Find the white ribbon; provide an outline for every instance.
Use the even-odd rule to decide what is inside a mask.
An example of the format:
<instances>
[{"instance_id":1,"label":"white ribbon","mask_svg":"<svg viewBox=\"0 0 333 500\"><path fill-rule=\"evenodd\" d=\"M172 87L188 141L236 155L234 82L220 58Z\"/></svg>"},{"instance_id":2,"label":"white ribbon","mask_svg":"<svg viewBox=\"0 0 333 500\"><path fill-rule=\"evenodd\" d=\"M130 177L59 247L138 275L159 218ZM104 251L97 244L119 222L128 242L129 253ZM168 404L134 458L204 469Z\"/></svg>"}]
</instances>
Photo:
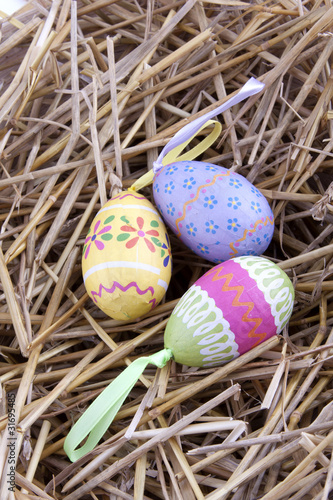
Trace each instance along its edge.
<instances>
[{"instance_id":1,"label":"white ribbon","mask_svg":"<svg viewBox=\"0 0 333 500\"><path fill-rule=\"evenodd\" d=\"M234 105L253 95L257 94L264 88L265 84L260 82L254 78L250 78L246 84L241 88L237 95L231 98L220 106L202 116L190 123L186 125L176 133L172 139L168 142L161 152L158 158L153 165L154 174L164 166L162 162L163 159L171 150L194 137L199 130L204 126L206 122L215 117L219 114L227 110Z\"/></svg>"}]
</instances>

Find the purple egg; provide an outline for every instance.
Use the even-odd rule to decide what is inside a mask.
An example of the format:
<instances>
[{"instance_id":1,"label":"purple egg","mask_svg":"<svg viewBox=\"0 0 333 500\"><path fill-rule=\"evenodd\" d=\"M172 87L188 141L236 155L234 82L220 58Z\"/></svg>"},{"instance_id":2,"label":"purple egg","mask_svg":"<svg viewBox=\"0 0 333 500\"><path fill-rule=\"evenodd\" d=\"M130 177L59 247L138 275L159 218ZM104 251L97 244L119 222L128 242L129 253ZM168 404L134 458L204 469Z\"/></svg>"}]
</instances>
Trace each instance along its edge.
<instances>
[{"instance_id":1,"label":"purple egg","mask_svg":"<svg viewBox=\"0 0 333 500\"><path fill-rule=\"evenodd\" d=\"M154 200L165 222L180 240L197 255L215 263L222 262L231 258L246 255L260 255L266 250L272 239L274 228L274 217L271 209L265 197L248 181L241 175L228 169L205 162L193 161L182 161L168 164L156 173L153 183Z\"/></svg>"}]
</instances>

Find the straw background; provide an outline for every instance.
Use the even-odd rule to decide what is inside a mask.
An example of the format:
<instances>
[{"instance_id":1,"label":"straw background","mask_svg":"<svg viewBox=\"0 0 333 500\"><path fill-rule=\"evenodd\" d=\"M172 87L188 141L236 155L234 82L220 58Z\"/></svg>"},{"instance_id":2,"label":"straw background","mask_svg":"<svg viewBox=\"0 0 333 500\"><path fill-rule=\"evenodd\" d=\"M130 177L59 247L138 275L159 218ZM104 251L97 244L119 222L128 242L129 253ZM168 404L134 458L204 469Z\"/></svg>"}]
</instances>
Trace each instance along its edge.
<instances>
[{"instance_id":1,"label":"straw background","mask_svg":"<svg viewBox=\"0 0 333 500\"><path fill-rule=\"evenodd\" d=\"M10 18L4 12L0 21L0 373L1 387L0 498L30 499L245 500L324 500L332 498L333 392L333 239L333 125L332 94L333 8L329 0L276 0L272 1L204 0L34 0ZM72 465L62 448L69 429L95 397L136 357L162 349L164 325L180 296L212 265L189 251L170 234L174 265L172 279L164 301L147 316L126 324L106 317L86 295L81 274L81 251L88 228L99 207L150 169L160 150L182 126L238 91L251 75L265 83L264 91L219 116L224 129L219 139L202 158L239 172L258 187L272 206L276 222L274 238L265 254L287 272L297 290L293 316L284 332L222 368L192 369L172 362L161 371L150 366L138 382L97 449ZM10 492L8 478L10 430L8 421L10 394L15 394L16 456L16 489ZM135 417L138 431L129 441L123 435ZM150 186L142 193L152 199ZM189 426L200 423L200 432Z\"/></svg>"}]
</instances>

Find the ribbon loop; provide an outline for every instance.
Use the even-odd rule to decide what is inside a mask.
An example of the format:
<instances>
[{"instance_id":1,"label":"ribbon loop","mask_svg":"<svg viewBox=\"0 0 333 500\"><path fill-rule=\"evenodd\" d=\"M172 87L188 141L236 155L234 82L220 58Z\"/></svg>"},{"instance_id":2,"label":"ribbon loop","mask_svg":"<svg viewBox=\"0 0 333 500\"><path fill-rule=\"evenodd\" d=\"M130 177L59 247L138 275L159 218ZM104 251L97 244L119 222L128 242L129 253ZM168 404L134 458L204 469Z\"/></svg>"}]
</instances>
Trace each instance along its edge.
<instances>
[{"instance_id":1,"label":"ribbon loop","mask_svg":"<svg viewBox=\"0 0 333 500\"><path fill-rule=\"evenodd\" d=\"M221 123L215 120L207 120L193 135L184 142L177 145L167 153L165 155L162 160L162 166L172 163L175 161L188 161L192 160L197 157L212 145L218 137L221 132L222 128ZM214 127L210 134L204 138L201 142L191 149L181 155L180 154L199 132L205 128L214 124ZM155 174L161 167L157 160L154 164L153 169Z\"/></svg>"},{"instance_id":2,"label":"ribbon loop","mask_svg":"<svg viewBox=\"0 0 333 500\"><path fill-rule=\"evenodd\" d=\"M169 349L164 349L148 357L142 357L137 359L128 366L116 379L112 381L94 401L74 425L66 437L64 444L64 449L70 460L74 462L93 449L98 443L112 422L126 398L149 363L161 368L172 358L172 351ZM85 437L87 437L85 444L76 449Z\"/></svg>"},{"instance_id":3,"label":"ribbon loop","mask_svg":"<svg viewBox=\"0 0 333 500\"><path fill-rule=\"evenodd\" d=\"M255 95L263 89L265 85L254 78L250 78L247 82L234 97L232 97L224 103L216 108L184 126L183 128L179 130L163 149L154 165L155 172L161 168L166 164L164 161L170 151L182 144L186 144L205 126L208 121L227 110L234 105L253 95ZM205 149L199 147L198 150L201 154L208 146L205 145ZM212 141L208 144L211 145Z\"/></svg>"},{"instance_id":4,"label":"ribbon loop","mask_svg":"<svg viewBox=\"0 0 333 500\"><path fill-rule=\"evenodd\" d=\"M257 94L263 89L265 85L254 78L250 78L237 94L229 99L221 105L186 125L175 134L169 142L165 145L156 162L154 162L153 169L148 172L138 179L130 188L136 191L144 187L149 185L153 182L154 174L164 166L175 161L183 161L192 160L201 154L213 144L221 132L222 127L219 121L211 119L227 110L234 105L253 95ZM194 137L204 128L214 123L214 128L212 132L196 146L189 151L181 155L181 153Z\"/></svg>"}]
</instances>

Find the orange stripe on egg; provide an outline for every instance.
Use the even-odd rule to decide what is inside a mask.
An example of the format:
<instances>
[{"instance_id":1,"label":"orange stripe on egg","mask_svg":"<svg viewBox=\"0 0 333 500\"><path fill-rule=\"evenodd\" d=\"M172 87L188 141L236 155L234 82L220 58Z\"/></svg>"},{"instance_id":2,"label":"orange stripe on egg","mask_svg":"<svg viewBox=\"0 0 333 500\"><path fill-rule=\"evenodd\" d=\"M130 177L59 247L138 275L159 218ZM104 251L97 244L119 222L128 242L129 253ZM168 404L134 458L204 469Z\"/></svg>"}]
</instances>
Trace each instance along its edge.
<instances>
[{"instance_id":1,"label":"orange stripe on egg","mask_svg":"<svg viewBox=\"0 0 333 500\"><path fill-rule=\"evenodd\" d=\"M234 257L239 253L237 249L235 247L236 244L241 242L245 240L247 236L248 233L252 233L256 231L257 226L261 224L265 226L269 223L272 225L275 223L271 220L269 216L267 216L265 221L264 222L261 218L255 223L253 228L249 230L250 229L245 229L243 235L243 237L239 239L234 242L231 242L229 245L233 253L229 253L230 257Z\"/></svg>"},{"instance_id":2,"label":"orange stripe on egg","mask_svg":"<svg viewBox=\"0 0 333 500\"><path fill-rule=\"evenodd\" d=\"M217 269L212 269L205 274L208 275L214 274L211 278L213 282L214 281L225 279L225 281L222 285L222 292L236 291L236 295L232 301L232 306L237 307L242 306L247 307L247 311L242 315L242 321L249 323L255 323L253 327L248 334L248 338L258 338L256 345L263 341L266 336L266 332L260 333L255 333L257 329L258 329L262 322L262 318L249 318L249 315L254 308L255 307L253 302L242 302L239 300L245 288L244 286L238 285L229 286L234 276L232 273L220 274L224 269L220 267Z\"/></svg>"}]
</instances>

